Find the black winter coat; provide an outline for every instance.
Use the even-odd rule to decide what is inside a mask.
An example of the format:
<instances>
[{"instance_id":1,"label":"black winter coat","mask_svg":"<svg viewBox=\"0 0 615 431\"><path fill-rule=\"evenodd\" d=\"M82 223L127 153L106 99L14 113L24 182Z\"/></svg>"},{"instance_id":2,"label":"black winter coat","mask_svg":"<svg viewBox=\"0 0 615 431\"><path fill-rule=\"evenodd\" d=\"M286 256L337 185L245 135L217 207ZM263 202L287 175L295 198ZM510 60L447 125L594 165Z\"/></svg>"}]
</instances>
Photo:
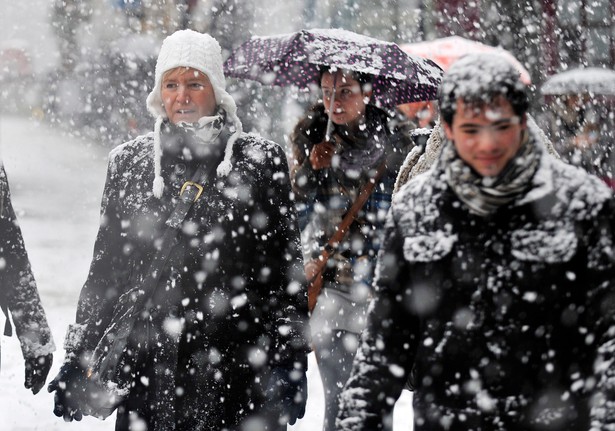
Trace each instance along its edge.
<instances>
[{"instance_id":1,"label":"black winter coat","mask_svg":"<svg viewBox=\"0 0 615 431\"><path fill-rule=\"evenodd\" d=\"M204 194L191 208L170 259L175 264L165 270L150 305L146 324L135 329L135 335L146 348L138 354L132 376L134 383L127 401L118 411L117 429L128 429L128 410L137 411L150 430L210 430L237 429L242 422L274 407L266 405L264 393L272 372L305 372L308 346L303 334L307 318L307 298L303 281L299 236L292 202L285 154L279 146L256 136L243 134L234 145L233 168L228 177L216 177L215 170L205 186ZM102 207L102 218L89 275L80 295L76 321L67 335L68 360L74 363L92 351L106 329L119 297L138 284L154 253L156 241L164 233L164 223L173 208L181 187L197 168L197 162L185 160L181 154L163 154L161 171L166 183L163 197L158 199L152 195L153 165L153 137L151 133L114 149L111 154ZM217 166L221 159L224 143L218 142L202 162L207 166ZM162 139L192 139L177 128L162 133Z\"/></svg>"},{"instance_id":2,"label":"black winter coat","mask_svg":"<svg viewBox=\"0 0 615 431\"><path fill-rule=\"evenodd\" d=\"M409 375L414 386L415 430L589 430L591 403L597 403L591 415L597 424L615 423L613 404L615 337L615 203L609 190L597 179L544 154L530 189L522 199L499 209L490 217L480 217L470 213L442 178L442 164L405 185L394 198L378 266L375 297L352 374L343 393L340 430L381 430ZM601 405L600 395L610 402Z\"/></svg>"},{"instance_id":3,"label":"black winter coat","mask_svg":"<svg viewBox=\"0 0 615 431\"><path fill-rule=\"evenodd\" d=\"M40 299L20 229L11 202L11 197L7 177L3 166L0 161L0 306L5 313L10 312L21 345L23 357L27 359L32 359L50 354L55 350L55 346ZM12 329L7 319L5 330L5 335L11 335Z\"/></svg>"}]
</instances>

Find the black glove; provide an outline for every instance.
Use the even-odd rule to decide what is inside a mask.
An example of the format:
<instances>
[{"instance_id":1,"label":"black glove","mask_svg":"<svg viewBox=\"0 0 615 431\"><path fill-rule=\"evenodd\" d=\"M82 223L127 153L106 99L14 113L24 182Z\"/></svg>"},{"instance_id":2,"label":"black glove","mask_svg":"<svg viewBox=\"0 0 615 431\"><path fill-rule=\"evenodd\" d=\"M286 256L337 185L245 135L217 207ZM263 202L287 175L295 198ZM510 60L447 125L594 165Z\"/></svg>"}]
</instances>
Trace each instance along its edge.
<instances>
[{"instance_id":1,"label":"black glove","mask_svg":"<svg viewBox=\"0 0 615 431\"><path fill-rule=\"evenodd\" d=\"M25 361L25 380L24 385L26 389L32 389L33 394L37 394L44 385L45 382L53 362L53 357L52 353L47 355L39 356L35 358L27 358Z\"/></svg>"},{"instance_id":2,"label":"black glove","mask_svg":"<svg viewBox=\"0 0 615 431\"><path fill-rule=\"evenodd\" d=\"M267 388L267 392L269 400L276 405L280 412L281 418L285 420L289 425L294 425L298 419L301 419L305 413L307 394L307 378L304 370L290 370L279 367L273 369L270 378Z\"/></svg>"},{"instance_id":3,"label":"black glove","mask_svg":"<svg viewBox=\"0 0 615 431\"><path fill-rule=\"evenodd\" d=\"M69 363L65 363L61 368L58 374L48 385L48 392L56 392L54 398L54 414L59 417L63 417L66 422L70 422L73 420L80 421L83 415L80 409L79 401L83 396L84 388L82 383L85 379L84 370L77 365Z\"/></svg>"}]
</instances>

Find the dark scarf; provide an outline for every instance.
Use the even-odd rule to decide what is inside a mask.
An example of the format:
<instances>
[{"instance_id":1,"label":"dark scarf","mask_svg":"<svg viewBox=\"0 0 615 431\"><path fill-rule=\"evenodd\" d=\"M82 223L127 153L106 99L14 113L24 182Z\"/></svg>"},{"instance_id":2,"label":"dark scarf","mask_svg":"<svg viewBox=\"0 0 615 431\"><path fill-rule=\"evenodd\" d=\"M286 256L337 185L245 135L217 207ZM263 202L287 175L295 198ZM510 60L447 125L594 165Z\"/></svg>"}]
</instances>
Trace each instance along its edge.
<instances>
[{"instance_id":1,"label":"dark scarf","mask_svg":"<svg viewBox=\"0 0 615 431\"><path fill-rule=\"evenodd\" d=\"M338 140L339 148L338 152L339 160L339 164L337 168L343 173L348 173L352 171L361 172L366 172L376 167L385 155L387 138L386 133L386 125L378 113L368 108L366 111L366 122L360 127L358 131L351 131L348 127L337 125L335 127L335 132L341 139Z\"/></svg>"},{"instance_id":2,"label":"dark scarf","mask_svg":"<svg viewBox=\"0 0 615 431\"><path fill-rule=\"evenodd\" d=\"M447 140L442 152L441 163L443 163L444 173L447 184L451 187L460 200L465 203L471 212L484 217L491 215L500 207L513 201L524 194L530 188L532 179L539 165L541 152L532 136L526 131L521 147L517 153L496 177L482 177L460 158L452 142Z\"/></svg>"}]
</instances>

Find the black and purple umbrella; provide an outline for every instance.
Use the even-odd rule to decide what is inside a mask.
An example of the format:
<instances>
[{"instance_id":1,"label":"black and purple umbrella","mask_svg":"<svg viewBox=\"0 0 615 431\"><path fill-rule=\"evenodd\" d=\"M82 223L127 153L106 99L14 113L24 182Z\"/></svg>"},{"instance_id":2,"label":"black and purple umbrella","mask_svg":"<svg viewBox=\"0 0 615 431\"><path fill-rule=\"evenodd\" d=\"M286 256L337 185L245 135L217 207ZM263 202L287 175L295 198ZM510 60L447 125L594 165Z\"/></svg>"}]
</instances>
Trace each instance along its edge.
<instances>
[{"instance_id":1,"label":"black and purple umbrella","mask_svg":"<svg viewBox=\"0 0 615 431\"><path fill-rule=\"evenodd\" d=\"M430 60L410 55L401 50L397 44L380 40L339 29L311 29L283 35L253 37L235 50L223 65L227 76L258 81L264 84L283 86L293 86L303 89L319 84L321 67L348 70L373 75L372 88L373 101L376 105L390 107L401 104L435 99L442 75L442 69Z\"/></svg>"}]
</instances>

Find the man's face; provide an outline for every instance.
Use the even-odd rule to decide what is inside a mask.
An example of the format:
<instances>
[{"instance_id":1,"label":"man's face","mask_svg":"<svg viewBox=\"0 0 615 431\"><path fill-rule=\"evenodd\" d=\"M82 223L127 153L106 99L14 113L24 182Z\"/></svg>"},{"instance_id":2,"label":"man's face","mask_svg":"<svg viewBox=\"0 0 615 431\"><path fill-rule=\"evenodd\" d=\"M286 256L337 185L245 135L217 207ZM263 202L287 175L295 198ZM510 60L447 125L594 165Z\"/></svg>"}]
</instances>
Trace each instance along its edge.
<instances>
[{"instance_id":1,"label":"man's face","mask_svg":"<svg viewBox=\"0 0 615 431\"><path fill-rule=\"evenodd\" d=\"M195 69L183 67L179 67L166 72L163 76L161 86L161 95L166 113L170 121L175 124L182 122L192 123L197 121L204 116L211 116L215 112L216 106L215 94L212 86L207 76Z\"/></svg>"},{"instance_id":2,"label":"man's face","mask_svg":"<svg viewBox=\"0 0 615 431\"><path fill-rule=\"evenodd\" d=\"M510 103L503 97L499 97L489 104L475 105L469 105L458 99L455 114L451 125L444 123L444 127L447 138L453 141L458 154L466 163L482 176L489 177L497 176L517 153L522 143L523 132L526 127L525 115L522 119L516 116Z\"/></svg>"}]
</instances>

